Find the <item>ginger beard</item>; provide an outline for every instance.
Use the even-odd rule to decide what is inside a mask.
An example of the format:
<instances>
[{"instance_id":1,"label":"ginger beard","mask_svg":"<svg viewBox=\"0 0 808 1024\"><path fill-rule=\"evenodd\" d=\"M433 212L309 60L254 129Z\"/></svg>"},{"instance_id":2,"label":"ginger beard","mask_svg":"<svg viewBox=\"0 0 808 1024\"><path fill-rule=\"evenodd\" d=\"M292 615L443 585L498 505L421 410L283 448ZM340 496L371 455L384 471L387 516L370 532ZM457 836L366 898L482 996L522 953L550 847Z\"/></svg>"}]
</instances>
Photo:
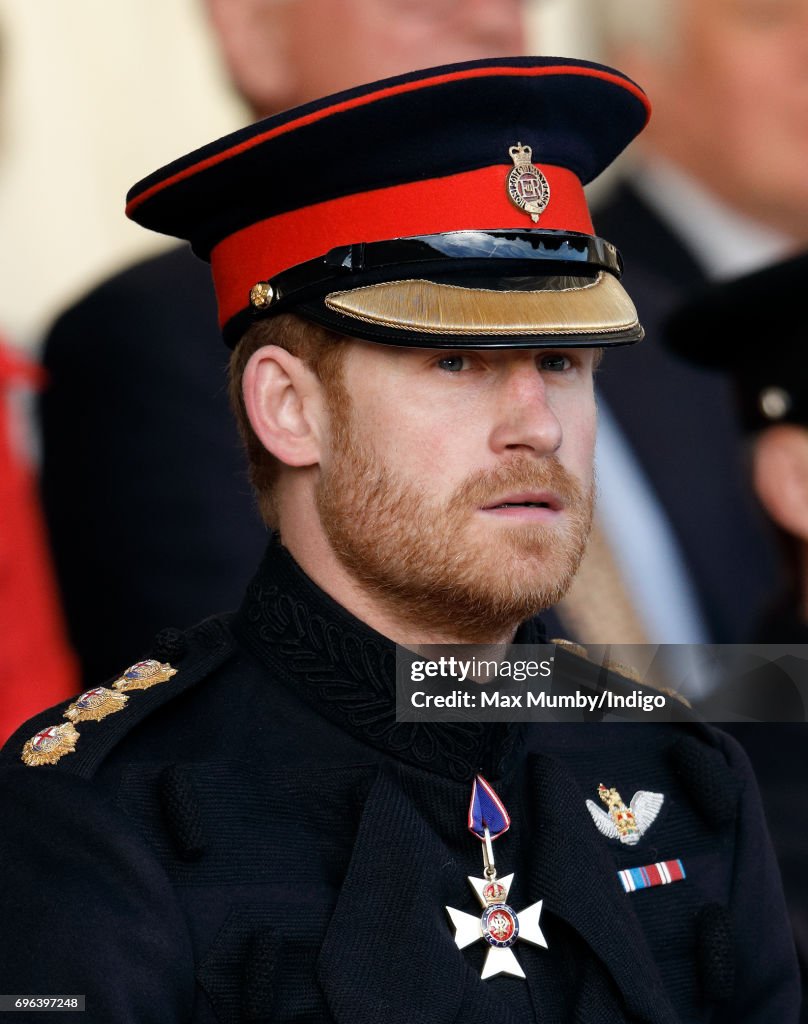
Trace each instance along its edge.
<instances>
[{"instance_id":1,"label":"ginger beard","mask_svg":"<svg viewBox=\"0 0 808 1024\"><path fill-rule=\"evenodd\" d=\"M460 642L491 642L563 597L580 565L591 527L594 503L594 479L584 488L553 455L535 459L521 453L495 471L476 472L457 488L448 503L433 501L412 482L401 479L355 428L349 396L341 387L338 394L327 395L333 431L332 457L318 484L317 505L323 528L334 553L359 583L384 601L404 622L434 632L441 629ZM551 490L561 498L564 508L558 522L550 524L481 523L479 510L505 491Z\"/></svg>"}]
</instances>

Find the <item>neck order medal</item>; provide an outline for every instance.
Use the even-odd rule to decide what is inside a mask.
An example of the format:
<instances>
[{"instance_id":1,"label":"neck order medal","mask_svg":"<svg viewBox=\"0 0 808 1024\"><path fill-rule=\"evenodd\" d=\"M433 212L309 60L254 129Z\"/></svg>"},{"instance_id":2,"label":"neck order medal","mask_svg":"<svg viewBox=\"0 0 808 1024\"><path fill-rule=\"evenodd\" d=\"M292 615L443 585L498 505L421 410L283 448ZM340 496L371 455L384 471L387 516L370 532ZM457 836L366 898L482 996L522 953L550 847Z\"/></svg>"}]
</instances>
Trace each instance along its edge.
<instances>
[{"instance_id":1,"label":"neck order medal","mask_svg":"<svg viewBox=\"0 0 808 1024\"><path fill-rule=\"evenodd\" d=\"M489 784L479 774L474 781L469 812L469 829L483 842L484 878L477 878L469 876L468 880L483 909L481 916L469 914L447 906L446 910L455 928L455 942L460 950L482 939L489 947L481 975L482 980L503 974L526 978L512 948L518 939L540 947L548 948L539 923L543 900L538 901L517 914L507 901L514 874L499 879L494 861L492 842L510 828L510 818L501 801Z\"/></svg>"}]
</instances>

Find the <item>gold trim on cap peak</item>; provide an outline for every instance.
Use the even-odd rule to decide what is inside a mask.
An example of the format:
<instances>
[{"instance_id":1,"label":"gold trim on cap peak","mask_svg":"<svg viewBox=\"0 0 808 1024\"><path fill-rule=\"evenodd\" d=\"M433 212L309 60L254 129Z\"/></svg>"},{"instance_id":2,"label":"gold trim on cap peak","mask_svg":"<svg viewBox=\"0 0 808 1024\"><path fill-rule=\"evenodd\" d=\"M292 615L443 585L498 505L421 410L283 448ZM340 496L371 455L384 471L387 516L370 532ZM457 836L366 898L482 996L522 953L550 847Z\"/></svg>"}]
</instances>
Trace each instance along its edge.
<instances>
[{"instance_id":1,"label":"gold trim on cap peak","mask_svg":"<svg viewBox=\"0 0 808 1024\"><path fill-rule=\"evenodd\" d=\"M610 273L600 272L595 278L578 288L532 290L500 290L465 287L415 279L381 283L329 294L324 300L327 308L370 324L413 332L484 337L500 335L546 335L611 334L638 328L638 317L634 305L618 280Z\"/></svg>"}]
</instances>

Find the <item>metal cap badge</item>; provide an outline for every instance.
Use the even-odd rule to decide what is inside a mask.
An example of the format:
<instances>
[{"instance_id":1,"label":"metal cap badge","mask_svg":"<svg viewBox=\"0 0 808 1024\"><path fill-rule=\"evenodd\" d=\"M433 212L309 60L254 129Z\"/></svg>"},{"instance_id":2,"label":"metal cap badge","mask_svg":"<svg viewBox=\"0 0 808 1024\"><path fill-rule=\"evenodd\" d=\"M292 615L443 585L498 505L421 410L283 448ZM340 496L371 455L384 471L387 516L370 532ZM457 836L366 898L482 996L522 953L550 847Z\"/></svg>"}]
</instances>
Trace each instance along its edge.
<instances>
[{"instance_id":1,"label":"metal cap badge","mask_svg":"<svg viewBox=\"0 0 808 1024\"><path fill-rule=\"evenodd\" d=\"M532 148L519 142L509 148L509 153L515 165L508 175L507 182L508 195L515 206L529 214L533 223L538 222L540 215L546 208L550 199L550 187L547 178L532 162Z\"/></svg>"}]
</instances>

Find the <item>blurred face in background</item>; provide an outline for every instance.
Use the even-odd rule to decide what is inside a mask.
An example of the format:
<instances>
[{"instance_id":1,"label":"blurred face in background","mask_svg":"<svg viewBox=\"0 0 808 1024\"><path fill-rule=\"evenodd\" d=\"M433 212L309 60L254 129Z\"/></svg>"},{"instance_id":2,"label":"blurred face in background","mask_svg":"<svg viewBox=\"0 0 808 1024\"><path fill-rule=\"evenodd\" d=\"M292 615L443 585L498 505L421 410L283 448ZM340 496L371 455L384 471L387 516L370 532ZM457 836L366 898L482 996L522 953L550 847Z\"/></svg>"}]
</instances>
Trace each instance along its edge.
<instances>
[{"instance_id":1,"label":"blurred face in background","mask_svg":"<svg viewBox=\"0 0 808 1024\"><path fill-rule=\"evenodd\" d=\"M520 55L525 49L525 0L206 0L233 83L257 115L264 116L352 86L438 64L492 57Z\"/></svg>"},{"instance_id":2,"label":"blurred face in background","mask_svg":"<svg viewBox=\"0 0 808 1024\"><path fill-rule=\"evenodd\" d=\"M617 57L623 59L621 66L647 89L654 105L654 116L640 144L671 159L736 208L795 237L808 238L808 0L668 0L670 38L643 52L637 44Z\"/></svg>"},{"instance_id":3,"label":"blurred face in background","mask_svg":"<svg viewBox=\"0 0 808 1024\"><path fill-rule=\"evenodd\" d=\"M520 54L524 49L522 0L287 0L287 13L291 28L289 35L292 59L297 71L297 94L303 100L313 99L336 90L425 67L473 59Z\"/></svg>"}]
</instances>

